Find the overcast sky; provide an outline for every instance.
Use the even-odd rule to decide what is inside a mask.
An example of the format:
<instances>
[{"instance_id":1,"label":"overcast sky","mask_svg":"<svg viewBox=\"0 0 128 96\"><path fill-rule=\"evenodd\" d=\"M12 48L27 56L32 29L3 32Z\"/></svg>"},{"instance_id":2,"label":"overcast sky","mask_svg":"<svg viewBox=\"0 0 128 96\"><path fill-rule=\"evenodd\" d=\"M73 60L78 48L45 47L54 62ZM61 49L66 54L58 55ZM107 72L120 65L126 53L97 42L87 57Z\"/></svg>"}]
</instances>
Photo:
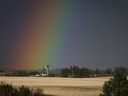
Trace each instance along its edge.
<instances>
[{"instance_id":1,"label":"overcast sky","mask_svg":"<svg viewBox=\"0 0 128 96\"><path fill-rule=\"evenodd\" d=\"M117 66L124 66L128 67L128 4L127 0L75 0L69 3L74 5L74 7L69 11L73 11L73 12L70 18L73 19L67 23L69 24L67 33L69 40L64 42L66 42L64 47L62 51L63 51L58 61L56 58L55 62L57 67L68 67L72 65L83 66L83 67L94 68L109 68ZM0 63L1 69L4 65L4 67L8 67L9 64L14 62L10 59L12 55L9 54L13 54L12 49L18 50L15 45L15 42L21 38L22 36L23 31L20 26L22 26L21 22L27 17L25 16L29 16L27 10L26 12L26 8L31 8L28 10L34 10L33 6L37 6L39 2L37 0L33 2L29 2L31 6L27 5L29 3L28 2L20 0L17 3L17 0L10 0L7 2L3 0L4 1L1 0L0 3ZM30 32L28 35L31 34Z\"/></svg>"}]
</instances>

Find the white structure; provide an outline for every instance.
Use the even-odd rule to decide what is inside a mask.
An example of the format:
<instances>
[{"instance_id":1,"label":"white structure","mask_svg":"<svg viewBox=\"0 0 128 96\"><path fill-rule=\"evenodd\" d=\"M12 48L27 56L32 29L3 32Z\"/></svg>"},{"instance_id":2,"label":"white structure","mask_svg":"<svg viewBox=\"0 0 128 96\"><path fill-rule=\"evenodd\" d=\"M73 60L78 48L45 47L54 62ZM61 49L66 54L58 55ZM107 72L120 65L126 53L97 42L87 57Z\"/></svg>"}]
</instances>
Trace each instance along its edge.
<instances>
[{"instance_id":1,"label":"white structure","mask_svg":"<svg viewBox=\"0 0 128 96\"><path fill-rule=\"evenodd\" d=\"M53 64L48 64L44 66L42 71L40 75L43 76L48 76L49 74L49 68L53 66Z\"/></svg>"}]
</instances>

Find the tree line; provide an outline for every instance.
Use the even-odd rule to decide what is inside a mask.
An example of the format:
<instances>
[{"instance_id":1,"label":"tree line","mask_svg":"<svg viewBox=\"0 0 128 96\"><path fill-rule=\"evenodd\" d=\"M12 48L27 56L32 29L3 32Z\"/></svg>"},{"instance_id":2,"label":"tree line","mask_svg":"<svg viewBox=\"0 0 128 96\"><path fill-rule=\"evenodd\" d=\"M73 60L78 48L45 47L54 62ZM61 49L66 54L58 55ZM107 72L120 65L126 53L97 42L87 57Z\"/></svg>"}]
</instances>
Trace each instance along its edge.
<instances>
[{"instance_id":1,"label":"tree line","mask_svg":"<svg viewBox=\"0 0 128 96\"><path fill-rule=\"evenodd\" d=\"M54 70L50 70L49 73L49 75L47 76L52 77L50 76L55 77L55 76L58 77L67 77L78 78L93 77L97 77L108 76L112 76L114 74L115 70L119 68L124 71L128 74L127 71L128 73L128 69L125 67L117 67L114 69L109 68L107 69L102 70L97 68L95 69L90 69L85 67L81 67L73 65L73 66L68 67L70 68L64 68L57 70L57 73L55 69ZM16 71L0 71L0 75L9 76L32 76L37 74L41 74L43 72L39 70L29 71L22 70L18 70Z\"/></svg>"},{"instance_id":2,"label":"tree line","mask_svg":"<svg viewBox=\"0 0 128 96\"><path fill-rule=\"evenodd\" d=\"M70 68L65 68L61 69L61 76L64 77L73 77L77 78L88 77L92 77L96 76L94 77L103 76L112 76L114 74L115 70L117 70L119 68L127 73L128 71L128 69L124 67L117 67L113 70L109 68L104 70L98 69L92 70L94 69L90 69L83 67L81 68L77 66L70 66Z\"/></svg>"}]
</instances>

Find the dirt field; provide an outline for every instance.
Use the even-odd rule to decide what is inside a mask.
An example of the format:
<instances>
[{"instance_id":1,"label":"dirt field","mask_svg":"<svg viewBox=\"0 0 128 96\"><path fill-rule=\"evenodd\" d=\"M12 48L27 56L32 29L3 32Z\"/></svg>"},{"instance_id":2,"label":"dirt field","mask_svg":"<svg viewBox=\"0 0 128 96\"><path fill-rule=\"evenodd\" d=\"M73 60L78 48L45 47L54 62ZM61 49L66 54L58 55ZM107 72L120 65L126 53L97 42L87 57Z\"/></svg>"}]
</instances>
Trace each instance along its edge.
<instances>
[{"instance_id":1,"label":"dirt field","mask_svg":"<svg viewBox=\"0 0 128 96\"><path fill-rule=\"evenodd\" d=\"M100 93L102 88L102 84L103 85L105 81L109 80L109 77L90 78L65 78L49 77L0 77L0 81L3 81L7 83L11 84L15 86L19 86L23 85L28 86L32 88L42 88L45 94L47 94L55 96L98 96Z\"/></svg>"}]
</instances>

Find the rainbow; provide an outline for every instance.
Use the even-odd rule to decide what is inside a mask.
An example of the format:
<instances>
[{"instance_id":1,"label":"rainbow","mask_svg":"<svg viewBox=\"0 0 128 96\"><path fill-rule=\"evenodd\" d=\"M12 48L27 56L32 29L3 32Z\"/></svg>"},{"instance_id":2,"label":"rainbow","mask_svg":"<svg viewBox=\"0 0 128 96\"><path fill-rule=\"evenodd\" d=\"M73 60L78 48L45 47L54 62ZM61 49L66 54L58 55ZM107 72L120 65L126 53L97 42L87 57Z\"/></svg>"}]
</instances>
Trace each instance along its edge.
<instances>
[{"instance_id":1,"label":"rainbow","mask_svg":"<svg viewBox=\"0 0 128 96\"><path fill-rule=\"evenodd\" d=\"M41 68L42 65L47 64L55 64L59 65L60 61L59 62L62 53L65 52L64 49L68 42L71 38L69 36L69 30L70 32L69 23L70 25L72 21L72 17L75 11L75 2L68 1L52 1L50 2L46 0L46 1L41 2L34 6L34 3L33 5L29 5L30 9L28 7L26 15L27 14L28 14L23 20L23 22L20 27L20 28L16 30L22 32L21 37L20 37L15 45L16 49L12 50L11 59L10 57L11 64L9 64L10 69L11 68L18 69L34 69Z\"/></svg>"}]
</instances>

